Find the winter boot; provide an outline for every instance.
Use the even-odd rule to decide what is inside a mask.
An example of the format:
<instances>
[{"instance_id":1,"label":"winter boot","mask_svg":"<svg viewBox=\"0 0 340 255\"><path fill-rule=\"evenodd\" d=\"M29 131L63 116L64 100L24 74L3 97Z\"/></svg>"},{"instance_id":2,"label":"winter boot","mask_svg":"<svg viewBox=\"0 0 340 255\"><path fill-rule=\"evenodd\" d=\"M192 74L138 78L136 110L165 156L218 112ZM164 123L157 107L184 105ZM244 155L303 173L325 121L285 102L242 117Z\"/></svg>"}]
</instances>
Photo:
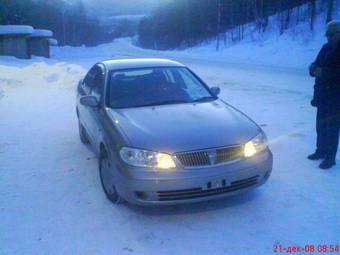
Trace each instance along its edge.
<instances>
[{"instance_id":1,"label":"winter boot","mask_svg":"<svg viewBox=\"0 0 340 255\"><path fill-rule=\"evenodd\" d=\"M328 169L335 165L336 163L334 159L332 159L326 158L319 166L320 169Z\"/></svg>"},{"instance_id":2,"label":"winter boot","mask_svg":"<svg viewBox=\"0 0 340 255\"><path fill-rule=\"evenodd\" d=\"M325 158L325 155L319 152L316 152L312 154L307 157L308 159L312 160L316 160Z\"/></svg>"}]
</instances>

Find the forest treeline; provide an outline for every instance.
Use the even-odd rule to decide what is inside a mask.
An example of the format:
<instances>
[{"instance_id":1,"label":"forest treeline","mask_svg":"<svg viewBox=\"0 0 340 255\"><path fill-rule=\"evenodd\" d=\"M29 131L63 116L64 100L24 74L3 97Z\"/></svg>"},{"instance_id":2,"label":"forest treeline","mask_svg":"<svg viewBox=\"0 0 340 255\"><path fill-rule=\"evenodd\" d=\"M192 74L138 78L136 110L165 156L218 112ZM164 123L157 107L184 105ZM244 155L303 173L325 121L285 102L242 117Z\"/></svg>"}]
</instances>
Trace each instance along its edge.
<instances>
[{"instance_id":1,"label":"forest treeline","mask_svg":"<svg viewBox=\"0 0 340 255\"><path fill-rule=\"evenodd\" d=\"M67 45L78 46L83 44L89 46L112 40L112 39L107 27L101 26L98 20L93 15L89 16L81 0L76 1L50 0L0 0L0 24L5 25L30 25L36 28L52 30L54 33L54 37L58 40L60 45Z\"/></svg>"},{"instance_id":2,"label":"forest treeline","mask_svg":"<svg viewBox=\"0 0 340 255\"><path fill-rule=\"evenodd\" d=\"M0 0L0 24L23 25L30 25L36 28L52 30L60 45L67 45L78 46L83 44L89 46L112 41L115 37L124 36L132 36L138 32L138 44L144 48L161 49L170 49L190 47L213 38L217 38L217 50L221 41L225 41L226 31L231 31L232 41L241 41L244 37L244 26L250 23L255 25L259 32L265 32L270 22L274 22L268 17L276 15L278 20L274 21L281 35L291 25L294 19L294 26L300 22L310 22L310 30L314 30L314 21L318 11L325 10L327 15L327 21L331 20L334 7L340 4L340 0L185 0L159 1L159 7L141 21L137 30L128 22L123 21L118 24L102 23L91 10L85 8L82 0L74 0L70 1L60 0ZM113 4L107 8L115 8Z\"/></svg>"},{"instance_id":3,"label":"forest treeline","mask_svg":"<svg viewBox=\"0 0 340 255\"><path fill-rule=\"evenodd\" d=\"M296 22L306 21L310 22L310 29L313 30L315 18L320 6L327 10L327 21L331 20L334 6L340 0L237 0L181 0L179 1L172 1L165 5L161 5L156 9L152 15L142 20L139 27L139 33L138 42L142 47L156 49L170 49L193 46L205 40L213 38L217 38L217 50L219 47L219 42L228 30L232 31L232 37L234 41L239 41L243 39L243 33L244 25L248 23L254 23L258 30L264 32L270 22L269 17L276 14L279 20L276 23L281 34L288 28L293 17ZM302 6L307 7L307 13L302 11Z\"/></svg>"}]
</instances>

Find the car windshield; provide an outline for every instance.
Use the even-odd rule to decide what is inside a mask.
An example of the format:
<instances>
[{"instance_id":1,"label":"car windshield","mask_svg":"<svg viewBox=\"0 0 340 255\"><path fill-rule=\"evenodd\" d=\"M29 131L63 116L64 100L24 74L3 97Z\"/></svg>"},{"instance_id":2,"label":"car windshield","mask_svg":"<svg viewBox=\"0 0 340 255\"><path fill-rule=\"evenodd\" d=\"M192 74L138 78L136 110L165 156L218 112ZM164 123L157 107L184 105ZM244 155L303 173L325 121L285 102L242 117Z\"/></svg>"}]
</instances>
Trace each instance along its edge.
<instances>
[{"instance_id":1,"label":"car windshield","mask_svg":"<svg viewBox=\"0 0 340 255\"><path fill-rule=\"evenodd\" d=\"M159 67L155 68L132 69L115 71L111 71L107 96L107 105L112 108L127 108L158 105L182 103L202 102L211 101L216 99L204 84L190 71L184 67Z\"/></svg>"}]
</instances>

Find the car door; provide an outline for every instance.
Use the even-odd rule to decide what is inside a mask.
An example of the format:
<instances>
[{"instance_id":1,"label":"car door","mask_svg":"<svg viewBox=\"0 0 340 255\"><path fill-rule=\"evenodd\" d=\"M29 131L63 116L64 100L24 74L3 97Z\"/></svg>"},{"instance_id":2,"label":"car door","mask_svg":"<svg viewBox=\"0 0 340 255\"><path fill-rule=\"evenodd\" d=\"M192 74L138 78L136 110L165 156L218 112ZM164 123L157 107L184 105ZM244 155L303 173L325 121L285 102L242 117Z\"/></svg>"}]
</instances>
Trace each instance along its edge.
<instances>
[{"instance_id":1,"label":"car door","mask_svg":"<svg viewBox=\"0 0 340 255\"><path fill-rule=\"evenodd\" d=\"M93 116L92 111L93 113L94 108L82 105L83 104L78 103L79 117L79 118L87 133L89 140L93 143L95 138L95 134L93 132ZM97 74L101 72L101 68L97 65L93 66L95 67L92 67L85 77L81 84L78 87L79 100L82 96L90 96L94 86L96 85L95 78Z\"/></svg>"},{"instance_id":2,"label":"car door","mask_svg":"<svg viewBox=\"0 0 340 255\"><path fill-rule=\"evenodd\" d=\"M90 86L91 82L90 82L92 75L91 76L92 70L91 68L89 72L88 72L83 80L79 82L77 93L78 91L77 102L78 117L80 122L87 132L88 138L90 141L92 140L89 133L88 134L89 120L89 114L88 107L85 106L80 103L80 98L84 96L88 96L90 93Z\"/></svg>"}]
</instances>

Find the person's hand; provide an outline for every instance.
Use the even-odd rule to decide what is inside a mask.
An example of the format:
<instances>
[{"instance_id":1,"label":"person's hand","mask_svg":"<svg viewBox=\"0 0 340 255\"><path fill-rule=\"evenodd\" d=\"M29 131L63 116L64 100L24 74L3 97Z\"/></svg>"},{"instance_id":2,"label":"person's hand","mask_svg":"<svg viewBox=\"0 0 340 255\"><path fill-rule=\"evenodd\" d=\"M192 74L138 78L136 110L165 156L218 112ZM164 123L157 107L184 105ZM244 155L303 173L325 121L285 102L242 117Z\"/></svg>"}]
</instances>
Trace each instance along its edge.
<instances>
[{"instance_id":1,"label":"person's hand","mask_svg":"<svg viewBox=\"0 0 340 255\"><path fill-rule=\"evenodd\" d=\"M312 105L310 106L317 107L317 103L316 99L313 98L310 103Z\"/></svg>"},{"instance_id":2,"label":"person's hand","mask_svg":"<svg viewBox=\"0 0 340 255\"><path fill-rule=\"evenodd\" d=\"M311 75L315 75L315 69L317 68L315 64L311 64L309 67L309 71Z\"/></svg>"},{"instance_id":3,"label":"person's hand","mask_svg":"<svg viewBox=\"0 0 340 255\"><path fill-rule=\"evenodd\" d=\"M315 68L314 73L315 76L319 78L323 77L322 76L322 68Z\"/></svg>"}]
</instances>

